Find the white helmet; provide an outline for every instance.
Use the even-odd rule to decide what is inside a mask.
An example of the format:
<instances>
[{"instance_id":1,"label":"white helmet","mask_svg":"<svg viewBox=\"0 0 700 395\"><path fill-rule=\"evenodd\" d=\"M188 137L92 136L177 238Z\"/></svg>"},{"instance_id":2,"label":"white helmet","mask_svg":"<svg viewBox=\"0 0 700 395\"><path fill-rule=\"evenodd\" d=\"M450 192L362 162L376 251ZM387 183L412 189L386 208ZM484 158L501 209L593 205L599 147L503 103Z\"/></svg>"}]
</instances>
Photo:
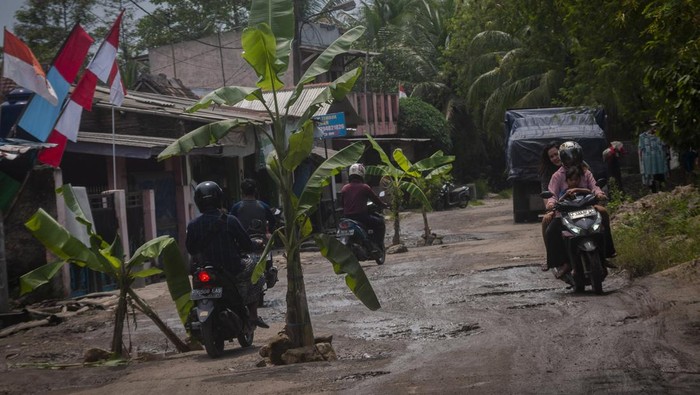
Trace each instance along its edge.
<instances>
[{"instance_id":1,"label":"white helmet","mask_svg":"<svg viewBox=\"0 0 700 395\"><path fill-rule=\"evenodd\" d=\"M356 176L360 177L360 178L364 179L365 171L365 170L364 166L360 163L355 163L350 166L349 171L349 177Z\"/></svg>"}]
</instances>

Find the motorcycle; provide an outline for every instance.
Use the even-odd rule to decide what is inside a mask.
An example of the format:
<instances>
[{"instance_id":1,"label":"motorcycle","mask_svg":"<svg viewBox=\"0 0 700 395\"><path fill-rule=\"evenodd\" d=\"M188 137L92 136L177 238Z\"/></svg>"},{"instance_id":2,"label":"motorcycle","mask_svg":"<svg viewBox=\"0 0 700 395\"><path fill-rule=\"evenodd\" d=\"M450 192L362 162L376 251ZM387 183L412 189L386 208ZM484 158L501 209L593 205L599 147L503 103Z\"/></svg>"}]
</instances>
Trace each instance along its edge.
<instances>
[{"instance_id":1,"label":"motorcycle","mask_svg":"<svg viewBox=\"0 0 700 395\"><path fill-rule=\"evenodd\" d=\"M354 220L347 218L340 218L336 230L336 238L343 244L350 248L358 261L375 260L378 265L382 265L385 261L386 253L384 245L377 245L370 237L373 231L365 228L362 224ZM381 208L369 200L367 204L370 215L378 217L383 221L384 219L381 213ZM382 191L379 196L383 198L386 194Z\"/></svg>"},{"instance_id":2,"label":"motorcycle","mask_svg":"<svg viewBox=\"0 0 700 395\"><path fill-rule=\"evenodd\" d=\"M246 271L231 279L212 266L198 266L193 273L192 289L190 299L194 302L195 306L191 311L186 327L190 330L192 337L202 343L208 355L212 358L220 357L223 353L225 341L237 340L241 347L245 348L251 346L253 342L256 325L250 323L250 315L246 304L250 287L255 285L250 284L250 272ZM258 257L252 254L241 258L249 264L257 261Z\"/></svg>"},{"instance_id":3,"label":"motorcycle","mask_svg":"<svg viewBox=\"0 0 700 395\"><path fill-rule=\"evenodd\" d=\"M462 186L456 187L452 182L445 182L442 186L438 194L436 205L436 211L442 211L449 207L458 206L461 208L466 208L470 199L471 192L469 186Z\"/></svg>"},{"instance_id":4,"label":"motorcycle","mask_svg":"<svg viewBox=\"0 0 700 395\"><path fill-rule=\"evenodd\" d=\"M265 270L263 278L264 281L262 290L259 295L258 306L263 308L264 302L264 298L266 290L274 287L278 280L278 269L273 263L272 251L270 251L267 256ZM264 229L264 224L258 220L253 220L251 226L248 230L249 236L255 245L258 245L264 247L268 241L268 237Z\"/></svg>"},{"instance_id":5,"label":"motorcycle","mask_svg":"<svg viewBox=\"0 0 700 395\"><path fill-rule=\"evenodd\" d=\"M563 227L562 234L569 260L573 267L573 274L569 273L567 282L571 282L577 292L583 292L588 284L596 294L603 294L602 282L607 274L602 262L604 243L604 232L601 215L593 206L599 202L593 193L586 194L577 194L571 201L563 198L555 203L554 210L560 214ZM554 195L546 190L539 195L546 200ZM605 181L601 180L597 183L601 187L605 185Z\"/></svg>"}]
</instances>

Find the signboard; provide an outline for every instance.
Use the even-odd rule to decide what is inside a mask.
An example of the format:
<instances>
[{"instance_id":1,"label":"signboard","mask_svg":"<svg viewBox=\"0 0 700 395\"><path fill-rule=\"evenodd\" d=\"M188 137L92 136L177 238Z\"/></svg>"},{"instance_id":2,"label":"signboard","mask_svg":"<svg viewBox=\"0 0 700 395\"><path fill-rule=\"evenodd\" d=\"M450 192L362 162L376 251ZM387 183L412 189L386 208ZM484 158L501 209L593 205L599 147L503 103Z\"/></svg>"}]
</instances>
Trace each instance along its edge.
<instances>
[{"instance_id":1,"label":"signboard","mask_svg":"<svg viewBox=\"0 0 700 395\"><path fill-rule=\"evenodd\" d=\"M347 130L346 132L344 112L326 114L313 117L316 131L315 136L323 139L346 136Z\"/></svg>"}]
</instances>

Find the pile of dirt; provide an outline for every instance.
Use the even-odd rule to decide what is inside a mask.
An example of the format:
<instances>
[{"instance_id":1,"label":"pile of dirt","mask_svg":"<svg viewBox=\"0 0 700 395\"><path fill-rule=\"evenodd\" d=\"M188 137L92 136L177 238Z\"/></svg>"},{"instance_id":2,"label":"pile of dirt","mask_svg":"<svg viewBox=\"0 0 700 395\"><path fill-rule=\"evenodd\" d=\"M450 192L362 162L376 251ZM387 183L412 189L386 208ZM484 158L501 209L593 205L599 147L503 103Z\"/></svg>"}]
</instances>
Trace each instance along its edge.
<instances>
[{"instance_id":1,"label":"pile of dirt","mask_svg":"<svg viewBox=\"0 0 700 395\"><path fill-rule=\"evenodd\" d=\"M670 200L687 202L687 206L688 212L697 212L700 207L700 192L692 185L678 186L669 192L660 192L647 195L635 201L623 204L615 210L611 217L611 221L613 228L617 225L626 223L633 216L642 213L650 214L655 217L664 217L672 213L667 212L667 204Z\"/></svg>"}]
</instances>

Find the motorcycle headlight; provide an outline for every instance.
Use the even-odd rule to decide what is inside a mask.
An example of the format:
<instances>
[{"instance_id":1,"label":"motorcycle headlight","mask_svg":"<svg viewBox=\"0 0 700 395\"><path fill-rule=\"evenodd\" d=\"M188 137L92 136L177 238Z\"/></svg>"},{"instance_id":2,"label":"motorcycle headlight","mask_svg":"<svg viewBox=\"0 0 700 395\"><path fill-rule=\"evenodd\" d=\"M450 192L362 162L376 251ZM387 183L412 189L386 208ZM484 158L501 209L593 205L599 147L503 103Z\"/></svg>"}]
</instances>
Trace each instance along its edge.
<instances>
[{"instance_id":1,"label":"motorcycle headlight","mask_svg":"<svg viewBox=\"0 0 700 395\"><path fill-rule=\"evenodd\" d=\"M602 221L602 216L599 214L598 214L594 223L592 226L592 230L595 232L599 231L600 227L601 229Z\"/></svg>"},{"instance_id":2,"label":"motorcycle headlight","mask_svg":"<svg viewBox=\"0 0 700 395\"><path fill-rule=\"evenodd\" d=\"M582 230L581 228L577 226L566 218L567 217L562 217L562 221L565 227L575 235L577 235L581 234Z\"/></svg>"}]
</instances>

